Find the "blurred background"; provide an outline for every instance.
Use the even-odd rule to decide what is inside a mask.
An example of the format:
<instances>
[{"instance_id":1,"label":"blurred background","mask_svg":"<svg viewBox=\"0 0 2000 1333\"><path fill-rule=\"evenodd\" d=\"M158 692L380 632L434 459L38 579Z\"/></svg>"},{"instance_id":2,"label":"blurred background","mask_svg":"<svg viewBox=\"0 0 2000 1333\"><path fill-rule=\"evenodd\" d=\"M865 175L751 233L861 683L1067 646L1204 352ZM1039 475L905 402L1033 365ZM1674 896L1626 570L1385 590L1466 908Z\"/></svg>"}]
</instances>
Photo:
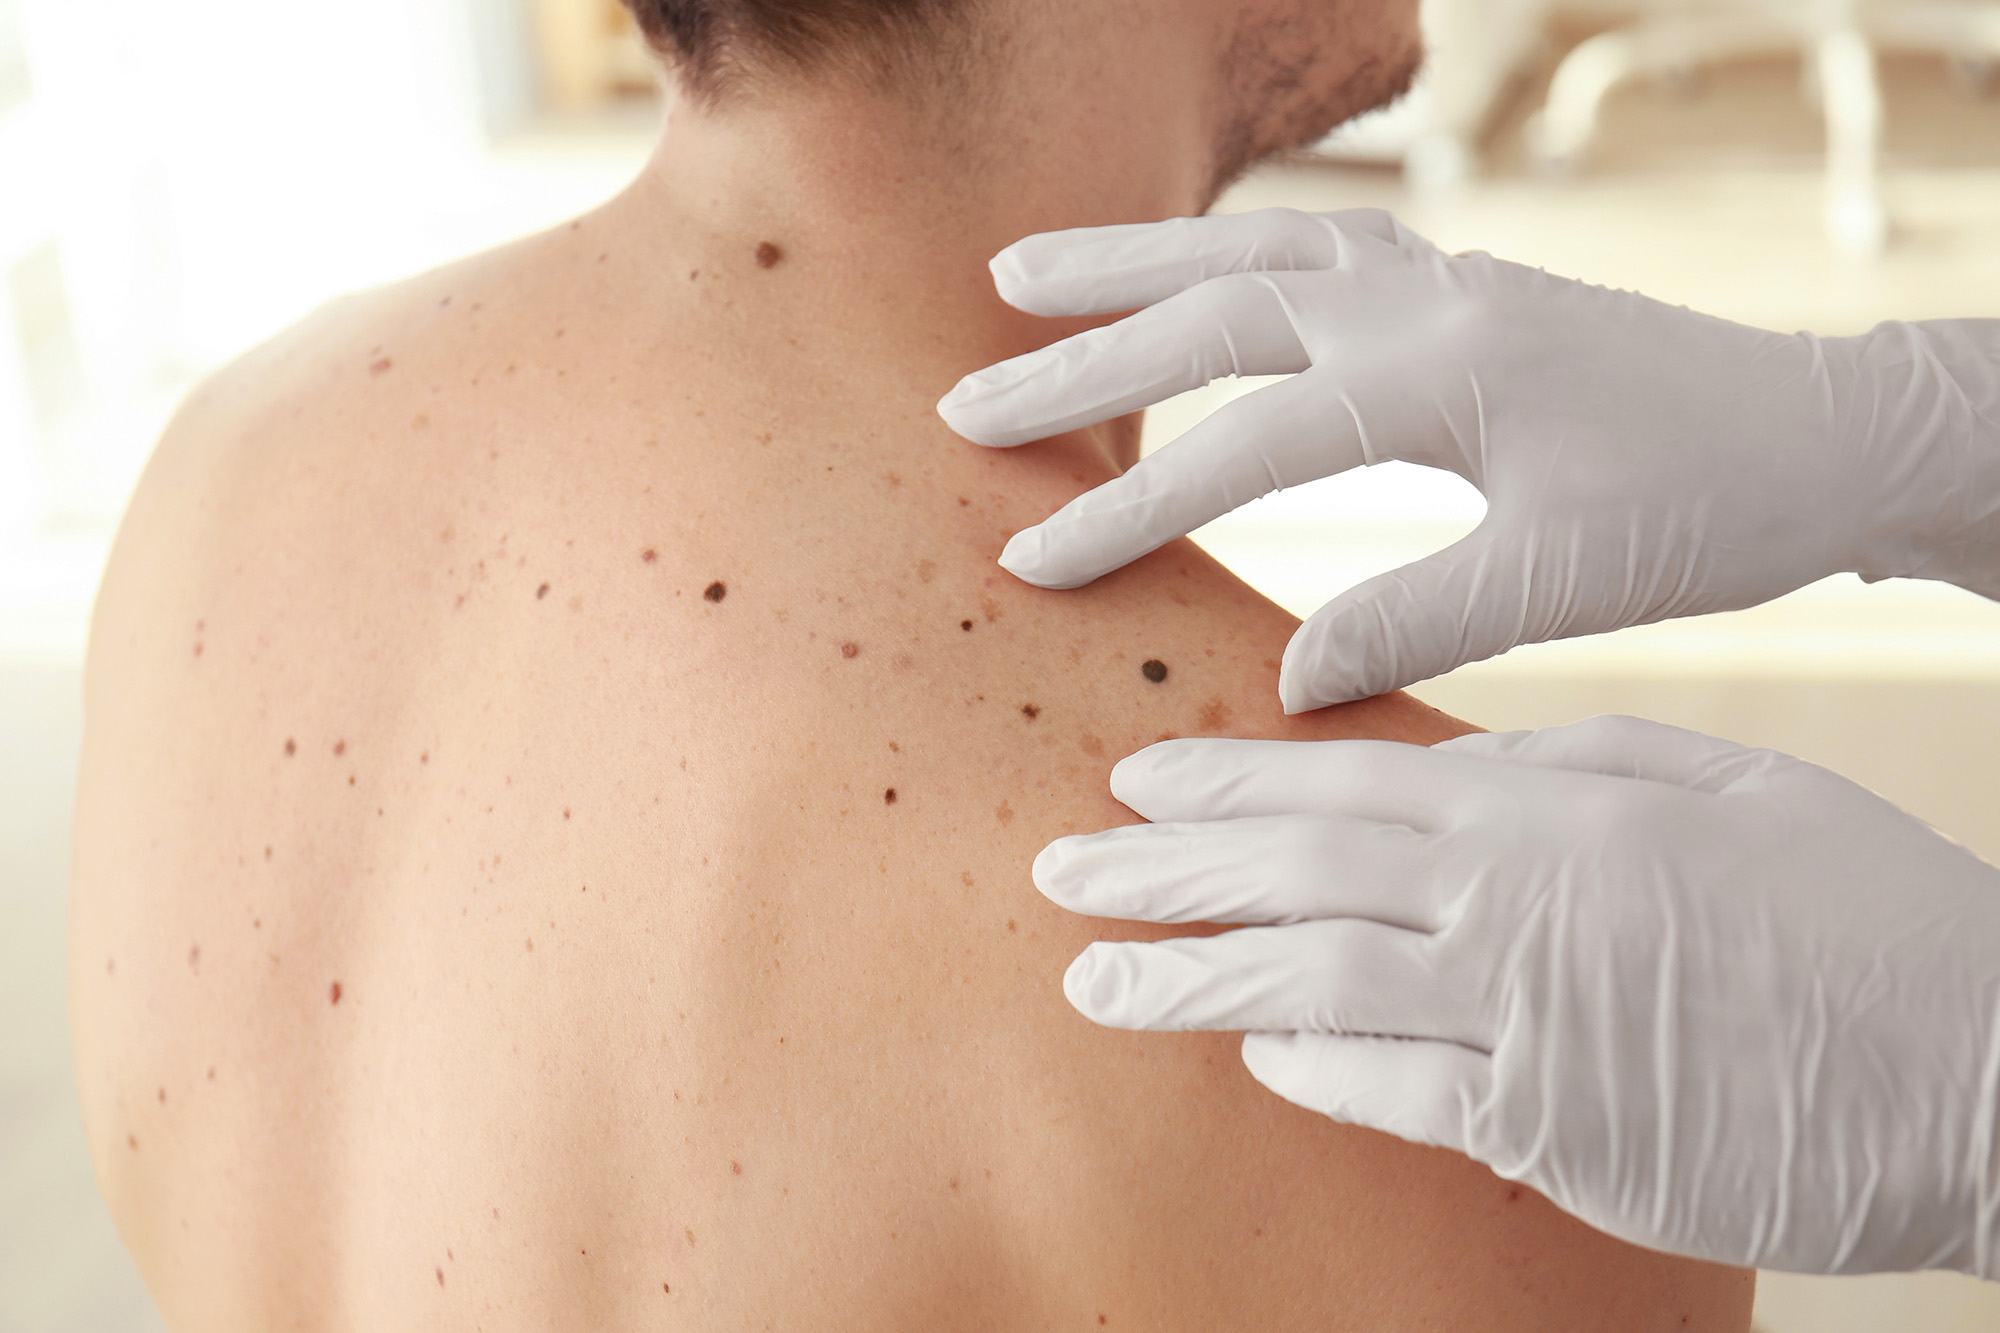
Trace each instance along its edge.
<instances>
[{"instance_id":1,"label":"blurred background","mask_svg":"<svg viewBox=\"0 0 2000 1333\"><path fill-rule=\"evenodd\" d=\"M0 1330L145 1330L159 1325L97 1199L70 1086L63 969L69 807L80 724L79 672L91 595L119 512L168 413L198 378L338 293L389 280L567 218L616 191L647 153L659 109L647 60L615 0L353 0L334 8L245 0L0 0ZM1410 99L1242 182L1220 208L1388 206L1449 250L1476 249L1771 328L1844 335L1887 319L2000 314L2000 3L1972 0L1436 0L1425 9L1433 62ZM1633 712L1802 755L1849 773L1991 858L2000 858L2000 607L1945 587L1839 578L1749 612L1522 650L1419 688L1436 705L1493 728L1547 725L1607 711ZM1301 616L1353 582L1453 541L1478 521L1479 496L1456 478L1392 464L1260 501L1198 535L1243 576ZM2000 1285L1936 1274L1852 1279L1764 1278L1757 1320L1766 1333L2000 1329ZM1240 380L1182 397L1149 415L1148 449L1255 382Z\"/></svg>"}]
</instances>

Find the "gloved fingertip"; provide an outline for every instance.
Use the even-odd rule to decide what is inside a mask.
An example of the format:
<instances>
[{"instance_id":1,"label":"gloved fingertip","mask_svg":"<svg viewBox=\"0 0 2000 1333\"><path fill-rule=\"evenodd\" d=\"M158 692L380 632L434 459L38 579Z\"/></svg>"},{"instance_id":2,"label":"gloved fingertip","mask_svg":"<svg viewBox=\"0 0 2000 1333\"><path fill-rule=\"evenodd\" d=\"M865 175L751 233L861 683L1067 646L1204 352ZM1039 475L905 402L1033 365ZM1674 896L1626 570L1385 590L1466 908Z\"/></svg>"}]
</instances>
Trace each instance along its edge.
<instances>
[{"instance_id":1,"label":"gloved fingertip","mask_svg":"<svg viewBox=\"0 0 2000 1333\"><path fill-rule=\"evenodd\" d=\"M1126 987L1126 969L1115 966L1115 951L1112 945L1101 941L1089 945L1074 959L1064 975L1064 994L1072 1007L1094 1022L1115 1025L1115 1017L1122 1004Z\"/></svg>"},{"instance_id":2,"label":"gloved fingertip","mask_svg":"<svg viewBox=\"0 0 2000 1333\"><path fill-rule=\"evenodd\" d=\"M1188 743L1181 740L1159 741L1122 758L1114 765L1107 782L1115 799L1137 811L1145 803L1155 788L1163 767L1173 761L1175 748Z\"/></svg>"},{"instance_id":3,"label":"gloved fingertip","mask_svg":"<svg viewBox=\"0 0 2000 1333\"><path fill-rule=\"evenodd\" d=\"M1070 908L1075 896L1073 878L1068 872L1076 859L1077 836L1057 839L1044 847L1037 855L1031 867L1031 877L1038 891L1060 906Z\"/></svg>"},{"instance_id":4,"label":"gloved fingertip","mask_svg":"<svg viewBox=\"0 0 2000 1333\"><path fill-rule=\"evenodd\" d=\"M1023 581L1035 586L1052 590L1072 590L1093 580L1094 573L1079 577L1057 557L1048 524L1044 523L1017 532L1007 543L998 559L1000 567Z\"/></svg>"}]
</instances>

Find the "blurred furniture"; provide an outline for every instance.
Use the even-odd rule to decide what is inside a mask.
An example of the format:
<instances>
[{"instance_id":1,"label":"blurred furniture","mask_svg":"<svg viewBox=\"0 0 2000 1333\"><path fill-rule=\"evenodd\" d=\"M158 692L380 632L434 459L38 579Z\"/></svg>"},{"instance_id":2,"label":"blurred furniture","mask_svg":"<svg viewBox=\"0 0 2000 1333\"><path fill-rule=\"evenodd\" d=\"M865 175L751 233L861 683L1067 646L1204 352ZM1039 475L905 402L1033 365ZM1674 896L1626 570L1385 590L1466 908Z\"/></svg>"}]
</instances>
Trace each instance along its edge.
<instances>
[{"instance_id":1,"label":"blurred furniture","mask_svg":"<svg viewBox=\"0 0 2000 1333\"><path fill-rule=\"evenodd\" d=\"M1424 0L1421 13L1427 62L1409 94L1390 107L1362 115L1333 131L1311 151L1335 160L1400 163L1410 187L1419 191L1451 187L1472 175L1476 145L1499 101L1541 45L1543 24L1552 0Z\"/></svg>"},{"instance_id":2,"label":"blurred furniture","mask_svg":"<svg viewBox=\"0 0 2000 1333\"><path fill-rule=\"evenodd\" d=\"M537 61L546 108L560 112L585 112L624 98L656 92L654 69L642 38L629 12L616 0L530 0Z\"/></svg>"},{"instance_id":3,"label":"blurred furniture","mask_svg":"<svg viewBox=\"0 0 2000 1333\"><path fill-rule=\"evenodd\" d=\"M1967 83L1984 86L2000 56L2000 3L1965 0L1652 0L1651 13L1632 24L1585 40L1565 57L1555 73L1545 105L1530 126L1530 148L1544 164L1563 168L1579 160L1590 142L1603 98L1618 84L1639 75L1683 80L1708 62L1795 49L1805 57L1808 85L1820 104L1827 134L1825 223L1829 238L1840 251L1865 258L1880 252L1887 239L1888 221L1876 184L1876 160L1882 110L1874 57L1878 49L1913 49L1945 52Z\"/></svg>"}]
</instances>

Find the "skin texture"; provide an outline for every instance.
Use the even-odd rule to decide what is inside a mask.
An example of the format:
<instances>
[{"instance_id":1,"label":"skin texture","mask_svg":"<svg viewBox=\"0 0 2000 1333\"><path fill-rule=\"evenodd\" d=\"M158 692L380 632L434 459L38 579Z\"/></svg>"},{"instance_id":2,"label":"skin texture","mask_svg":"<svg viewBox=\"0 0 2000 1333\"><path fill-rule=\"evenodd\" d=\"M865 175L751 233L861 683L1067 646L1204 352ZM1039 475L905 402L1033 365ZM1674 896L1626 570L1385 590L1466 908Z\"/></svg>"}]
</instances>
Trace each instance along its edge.
<instances>
[{"instance_id":1,"label":"skin texture","mask_svg":"<svg viewBox=\"0 0 2000 1333\"><path fill-rule=\"evenodd\" d=\"M75 862L73 1006L85 1120L111 1211L172 1328L1745 1329L1752 1275L1647 1253L1598 1235L1469 1160L1330 1122L1271 1097L1244 1073L1233 1034L1135 1034L1095 1028L1063 1001L1062 968L1089 940L1170 932L1065 914L1034 892L1027 867L1050 838L1132 820L1104 785L1117 757L1169 734L1436 740L1466 728L1400 695L1286 719L1275 699L1277 657L1295 622L1183 542L1074 594L1027 588L992 564L1006 537L1112 473L1135 447L1135 421L992 454L951 437L930 406L961 373L1082 327L1020 316L992 297L983 258L1024 231L1196 210L1228 160L1229 104L1224 52L1256 12L1192 3L1148 25L1045 17L1033 97L967 97L989 119L976 164L958 152L971 131L831 85L672 114L654 162L620 199L549 234L330 306L204 384L163 439L119 536L93 626ZM1389 5L1339 10L1382 31L1347 43L1351 67L1407 44L1407 15ZM1170 76L1210 90L1205 99L1154 92ZM1101 113L1102 137L1053 134Z\"/></svg>"}]
</instances>

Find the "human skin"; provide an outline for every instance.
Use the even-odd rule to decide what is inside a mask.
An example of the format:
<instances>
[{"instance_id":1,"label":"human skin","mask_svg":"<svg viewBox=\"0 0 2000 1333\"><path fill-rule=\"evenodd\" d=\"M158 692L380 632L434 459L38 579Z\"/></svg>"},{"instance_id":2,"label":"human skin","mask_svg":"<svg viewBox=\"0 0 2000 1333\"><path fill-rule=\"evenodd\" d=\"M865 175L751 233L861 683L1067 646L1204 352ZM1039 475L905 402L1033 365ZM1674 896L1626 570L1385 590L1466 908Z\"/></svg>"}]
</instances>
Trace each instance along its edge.
<instances>
[{"instance_id":1,"label":"human skin","mask_svg":"<svg viewBox=\"0 0 2000 1333\"><path fill-rule=\"evenodd\" d=\"M457 1327L1745 1329L1753 1276L1617 1243L1465 1158L1328 1121L1269 1095L1242 1070L1233 1034L1136 1034L1095 1028L1064 1002L1062 969L1089 940L1177 933L1064 913L1035 893L1027 867L1050 838L1133 820L1105 788L1117 758L1166 734L1433 741L1467 728L1401 695L1286 719L1275 698L1276 661L1295 622L1183 541L1075 593L1030 589L992 564L1007 536L1111 475L1133 452L1133 420L996 454L952 438L931 406L959 374L1081 327L1027 319L992 297L983 259L1022 232L1196 210L1217 182L1217 116L1151 90L1163 68L1195 77L1231 28L1215 5L1130 32L1059 31L1028 67L1048 82L1018 124L995 110L969 172L970 131L844 88L775 92L726 113L675 106L652 164L619 199L550 233L330 306L204 384L162 440L120 533L93 623L75 853L72 997L84 1115L105 1197L172 1329ZM1107 141L1065 145L1054 127L1100 113Z\"/></svg>"}]
</instances>

